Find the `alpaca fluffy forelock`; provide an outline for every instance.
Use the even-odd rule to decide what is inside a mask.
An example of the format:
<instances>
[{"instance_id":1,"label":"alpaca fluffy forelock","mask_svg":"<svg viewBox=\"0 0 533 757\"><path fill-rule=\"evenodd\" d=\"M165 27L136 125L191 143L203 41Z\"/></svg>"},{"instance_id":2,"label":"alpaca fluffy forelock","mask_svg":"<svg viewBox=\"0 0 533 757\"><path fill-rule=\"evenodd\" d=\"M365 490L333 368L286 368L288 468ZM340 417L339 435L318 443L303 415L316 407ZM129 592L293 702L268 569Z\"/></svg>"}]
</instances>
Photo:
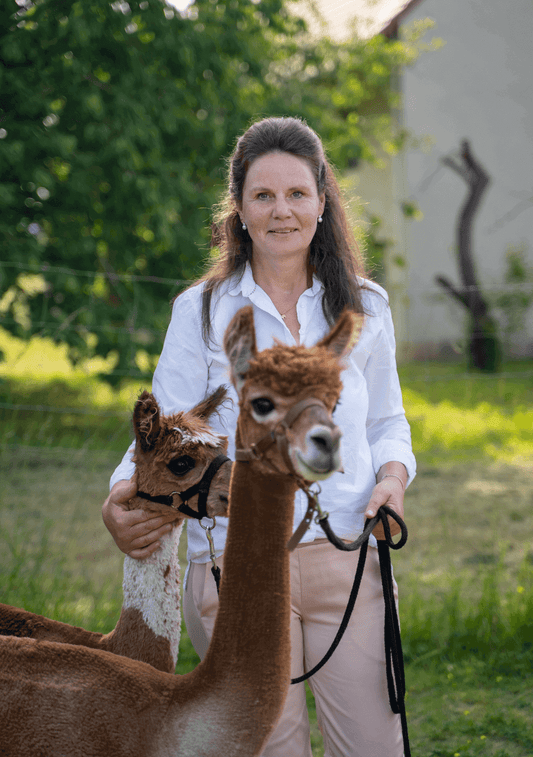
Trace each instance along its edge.
<instances>
[{"instance_id":1,"label":"alpaca fluffy forelock","mask_svg":"<svg viewBox=\"0 0 533 757\"><path fill-rule=\"evenodd\" d=\"M320 398L329 410L333 408L341 391L342 385L340 376L342 368L337 359L330 351L322 347L308 348L301 346L294 347L278 344L271 348L264 350L251 360L246 376L247 383L257 383L270 388L281 396L288 397L297 396L310 387L317 388L313 395Z\"/></svg>"},{"instance_id":2,"label":"alpaca fluffy forelock","mask_svg":"<svg viewBox=\"0 0 533 757\"><path fill-rule=\"evenodd\" d=\"M224 436L208 430L191 432L175 426L172 430L180 432L181 436L181 440L183 444L192 444L196 445L198 444L213 447L221 446L225 439Z\"/></svg>"}]
</instances>

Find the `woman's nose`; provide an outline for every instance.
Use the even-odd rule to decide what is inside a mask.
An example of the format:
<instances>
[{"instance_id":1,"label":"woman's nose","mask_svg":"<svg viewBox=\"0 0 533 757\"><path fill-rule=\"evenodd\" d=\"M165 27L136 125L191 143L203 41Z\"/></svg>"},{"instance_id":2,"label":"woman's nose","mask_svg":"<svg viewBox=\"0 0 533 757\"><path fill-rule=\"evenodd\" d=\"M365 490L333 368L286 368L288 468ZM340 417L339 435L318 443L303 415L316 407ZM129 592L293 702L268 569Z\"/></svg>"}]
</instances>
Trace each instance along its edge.
<instances>
[{"instance_id":1,"label":"woman's nose","mask_svg":"<svg viewBox=\"0 0 533 757\"><path fill-rule=\"evenodd\" d=\"M277 197L275 203L274 209L274 213L275 217L282 218L289 217L292 212L290 206L285 197Z\"/></svg>"}]
</instances>

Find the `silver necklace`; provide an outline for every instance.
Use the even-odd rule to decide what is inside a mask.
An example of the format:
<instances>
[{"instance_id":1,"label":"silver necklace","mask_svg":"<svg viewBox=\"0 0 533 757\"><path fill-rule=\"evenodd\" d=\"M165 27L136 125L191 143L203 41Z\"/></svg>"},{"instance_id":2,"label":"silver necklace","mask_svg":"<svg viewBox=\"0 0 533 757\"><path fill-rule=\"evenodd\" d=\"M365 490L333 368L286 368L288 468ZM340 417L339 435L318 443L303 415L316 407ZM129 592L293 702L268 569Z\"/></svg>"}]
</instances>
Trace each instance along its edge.
<instances>
[{"instance_id":1,"label":"silver necklace","mask_svg":"<svg viewBox=\"0 0 533 757\"><path fill-rule=\"evenodd\" d=\"M294 306L295 307L299 299L300 295L299 295L295 302L293 303L285 313L280 313L281 318L285 321L286 316L287 316Z\"/></svg>"}]
</instances>

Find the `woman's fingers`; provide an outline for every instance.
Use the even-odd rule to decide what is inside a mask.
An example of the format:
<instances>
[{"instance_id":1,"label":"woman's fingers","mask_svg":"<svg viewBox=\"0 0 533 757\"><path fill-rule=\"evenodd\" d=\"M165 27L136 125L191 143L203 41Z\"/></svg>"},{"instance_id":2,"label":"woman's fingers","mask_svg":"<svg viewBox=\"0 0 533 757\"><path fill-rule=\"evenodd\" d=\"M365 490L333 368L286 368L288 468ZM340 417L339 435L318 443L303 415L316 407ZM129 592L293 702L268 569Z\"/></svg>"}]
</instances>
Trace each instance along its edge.
<instances>
[{"instance_id":1,"label":"woman's fingers","mask_svg":"<svg viewBox=\"0 0 533 757\"><path fill-rule=\"evenodd\" d=\"M129 545L131 549L128 553L131 554L131 550L142 548L144 548L156 542L163 536L171 531L173 527L171 523L162 523L157 528L146 530L142 530L139 534L135 533L135 529L131 529L130 534Z\"/></svg>"},{"instance_id":2,"label":"woman's fingers","mask_svg":"<svg viewBox=\"0 0 533 757\"><path fill-rule=\"evenodd\" d=\"M145 559L156 552L161 546L159 542L155 542L150 545L146 547L132 550L127 554L134 559Z\"/></svg>"},{"instance_id":3,"label":"woman's fingers","mask_svg":"<svg viewBox=\"0 0 533 757\"><path fill-rule=\"evenodd\" d=\"M388 477L377 484L374 488L365 512L365 517L370 518L374 516L382 505L386 505L392 509L403 519L404 515L403 501L404 497L404 492L400 481L396 481L394 477ZM385 534L383 526L380 521L373 530L373 535L379 540L385 539ZM390 529L393 536L401 532L401 528L390 516L388 519Z\"/></svg>"},{"instance_id":4,"label":"woman's fingers","mask_svg":"<svg viewBox=\"0 0 533 757\"><path fill-rule=\"evenodd\" d=\"M115 542L121 551L134 557L147 557L159 548L159 539L172 528L171 523L182 516L172 510L167 513L158 513L141 510L129 510L125 509L129 501L137 492L137 486L131 481L118 481L113 487L102 507L102 514L104 522Z\"/></svg>"}]
</instances>

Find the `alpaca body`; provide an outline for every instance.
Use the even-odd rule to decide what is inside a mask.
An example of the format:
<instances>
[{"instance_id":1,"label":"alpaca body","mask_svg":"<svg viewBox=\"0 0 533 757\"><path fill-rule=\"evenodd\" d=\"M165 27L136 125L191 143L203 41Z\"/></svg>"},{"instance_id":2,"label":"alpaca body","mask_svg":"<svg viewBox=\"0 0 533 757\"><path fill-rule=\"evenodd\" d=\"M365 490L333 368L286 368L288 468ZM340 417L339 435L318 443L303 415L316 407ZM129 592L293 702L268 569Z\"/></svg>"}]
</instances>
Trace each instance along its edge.
<instances>
[{"instance_id":1,"label":"alpaca body","mask_svg":"<svg viewBox=\"0 0 533 757\"><path fill-rule=\"evenodd\" d=\"M263 477L246 463L236 463L232 477L229 501L242 503L242 508L232 506L224 571L220 589L220 608L208 654L195 670L186 676L176 676L155 670L151 666L101 651L70 645L30 639L0 637L0 690L9 691L6 708L2 705L1 741L5 757L38 752L46 742L50 754L65 754L71 757L183 757L218 757L223 742L225 755L258 755L282 709L290 680L290 652L289 629L290 597L289 554L285 546L291 534L295 483L285 478ZM251 486L264 485L264 496L250 498ZM90 717L80 718L80 712L88 713Z\"/></svg>"},{"instance_id":2,"label":"alpaca body","mask_svg":"<svg viewBox=\"0 0 533 757\"><path fill-rule=\"evenodd\" d=\"M309 360L302 362L303 348L294 348L296 369L287 386L294 389L289 399L277 395L277 380L265 383L267 364L275 378L281 368L288 379L285 362L277 360L278 346L257 354L251 307L236 314L226 333L224 346L230 360L241 406L236 435L237 450L246 454L285 422L284 445L277 442L263 454L234 463L230 485L230 514L218 614L206 658L189 675L177 676L159 671L144 663L99 650L33 639L0 637L0 741L3 757L18 757L22 754L60 755L64 757L172 757L255 757L261 752L281 712L290 683L290 573L287 543L291 534L299 465L318 479L333 473L339 467L339 433L330 417L340 392L340 359L354 329L354 316L347 314L323 341L307 352ZM315 376L322 366L322 384L303 381L302 370ZM299 408L295 414L286 413L291 406ZM248 372L261 378L247 380Z\"/></svg>"},{"instance_id":3,"label":"alpaca body","mask_svg":"<svg viewBox=\"0 0 533 757\"><path fill-rule=\"evenodd\" d=\"M180 573L178 550L184 517L177 512L177 520L171 532L160 538L161 548L145 560L136 560L126 555L124 561L122 611L115 629L108 634L94 632L0 603L0 636L15 636L78 645L111 652L150 664L162 671L173 672L177 661L181 624L180 601ZM184 491L199 479L210 461L228 448L226 438L212 432L205 421L225 399L225 389L220 388L189 412L162 417L154 397L146 392L142 394L134 409L134 427L136 435L137 488L153 495L169 493L174 490ZM231 464L228 460L220 467L212 481L207 500L208 514L226 514ZM182 459L186 453L189 460L196 460L199 464L178 479L168 468L168 463ZM135 496L129 503L128 508L163 509L169 507ZM197 494L190 501L197 500Z\"/></svg>"},{"instance_id":4,"label":"alpaca body","mask_svg":"<svg viewBox=\"0 0 533 757\"><path fill-rule=\"evenodd\" d=\"M181 624L180 601L180 571L178 557L179 537L183 527L182 522L161 539L162 548L145 561L136 561L128 556L124 557L123 603L120 616L115 629L107 634L94 632L0 603L0 636L12 636L72 644L111 652L145 662L161 670L173 672L177 661Z\"/></svg>"},{"instance_id":5,"label":"alpaca body","mask_svg":"<svg viewBox=\"0 0 533 757\"><path fill-rule=\"evenodd\" d=\"M173 672L177 661L181 626L180 597L180 569L178 555L179 541L183 526L182 522L173 527L172 531L161 538L161 549L144 560L136 560L126 555L124 559L123 602L120 618L115 629L103 637L98 648L146 662L161 670Z\"/></svg>"}]
</instances>

